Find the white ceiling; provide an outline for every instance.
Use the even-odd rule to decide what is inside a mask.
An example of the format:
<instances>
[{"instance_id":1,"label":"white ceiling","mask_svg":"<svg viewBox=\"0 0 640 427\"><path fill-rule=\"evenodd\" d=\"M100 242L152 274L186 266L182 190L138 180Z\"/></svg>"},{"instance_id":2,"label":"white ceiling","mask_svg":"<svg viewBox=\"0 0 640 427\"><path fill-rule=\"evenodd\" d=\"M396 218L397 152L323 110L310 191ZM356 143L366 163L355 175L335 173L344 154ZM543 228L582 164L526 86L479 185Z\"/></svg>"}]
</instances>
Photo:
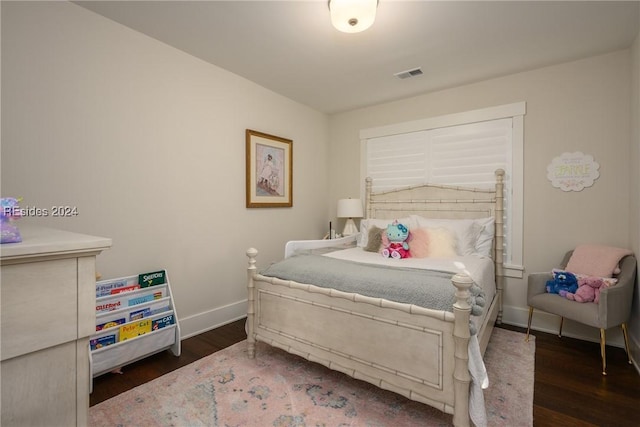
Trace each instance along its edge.
<instances>
[{"instance_id":1,"label":"white ceiling","mask_svg":"<svg viewBox=\"0 0 640 427\"><path fill-rule=\"evenodd\" d=\"M331 26L327 0L264 1L80 1L75 3L129 27L250 80L273 91L323 112L335 113L455 86L629 47L639 32L639 1L534 1L412 1L380 0L376 20L371 28L361 33L349 34L339 32ZM394 77L394 73L422 66L423 75L402 80Z\"/></svg>"}]
</instances>

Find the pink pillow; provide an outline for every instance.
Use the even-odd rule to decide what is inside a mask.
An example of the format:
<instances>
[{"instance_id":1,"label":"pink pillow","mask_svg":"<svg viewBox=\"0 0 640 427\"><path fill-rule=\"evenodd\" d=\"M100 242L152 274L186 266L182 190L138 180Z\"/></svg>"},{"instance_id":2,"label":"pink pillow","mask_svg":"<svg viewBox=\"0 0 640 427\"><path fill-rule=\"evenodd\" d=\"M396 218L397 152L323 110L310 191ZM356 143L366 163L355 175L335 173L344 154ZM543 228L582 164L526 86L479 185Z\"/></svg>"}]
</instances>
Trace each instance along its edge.
<instances>
[{"instance_id":1,"label":"pink pillow","mask_svg":"<svg viewBox=\"0 0 640 427\"><path fill-rule=\"evenodd\" d=\"M411 231L412 238L410 242L409 241L411 255L415 258L424 258L429 256L429 234L425 228L420 228Z\"/></svg>"},{"instance_id":2,"label":"pink pillow","mask_svg":"<svg viewBox=\"0 0 640 427\"><path fill-rule=\"evenodd\" d=\"M411 231L411 239L409 242L411 255L415 258L423 258L427 257L442 258L452 258L457 256L456 247L457 240L455 232L443 227L430 228L422 227Z\"/></svg>"},{"instance_id":3,"label":"pink pillow","mask_svg":"<svg viewBox=\"0 0 640 427\"><path fill-rule=\"evenodd\" d=\"M624 256L632 254L630 250L621 248L592 244L584 244L576 247L565 269L573 273L606 278L612 277L616 269L619 262Z\"/></svg>"}]
</instances>

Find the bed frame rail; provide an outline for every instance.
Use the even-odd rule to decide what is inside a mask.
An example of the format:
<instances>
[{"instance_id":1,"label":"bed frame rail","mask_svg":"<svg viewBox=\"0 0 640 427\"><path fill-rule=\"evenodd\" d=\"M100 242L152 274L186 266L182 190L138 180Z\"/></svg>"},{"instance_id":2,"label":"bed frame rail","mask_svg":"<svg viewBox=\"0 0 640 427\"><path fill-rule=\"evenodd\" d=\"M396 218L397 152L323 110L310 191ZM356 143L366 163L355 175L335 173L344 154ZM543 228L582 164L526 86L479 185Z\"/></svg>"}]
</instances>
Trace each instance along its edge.
<instances>
[{"instance_id":1,"label":"bed frame rail","mask_svg":"<svg viewBox=\"0 0 640 427\"><path fill-rule=\"evenodd\" d=\"M260 275L256 271L257 250L252 248L246 252L249 259L248 278L248 301L247 337L249 358L255 357L255 342L261 341L348 375L429 405L453 415L455 425L469 425L468 392L471 379L468 370L468 353L470 308L468 301L472 280L464 275L455 275L451 280L456 289L453 313L428 309L413 305L394 302ZM466 396L457 401L455 396Z\"/></svg>"}]
</instances>

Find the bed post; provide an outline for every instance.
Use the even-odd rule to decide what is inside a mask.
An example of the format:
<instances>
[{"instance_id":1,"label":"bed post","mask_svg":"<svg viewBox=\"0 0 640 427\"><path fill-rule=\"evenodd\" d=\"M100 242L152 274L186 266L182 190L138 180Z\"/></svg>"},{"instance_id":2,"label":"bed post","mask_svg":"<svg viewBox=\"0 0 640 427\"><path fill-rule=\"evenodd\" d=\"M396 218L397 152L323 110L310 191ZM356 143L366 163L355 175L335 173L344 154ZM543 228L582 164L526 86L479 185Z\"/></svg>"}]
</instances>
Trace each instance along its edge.
<instances>
[{"instance_id":1,"label":"bed post","mask_svg":"<svg viewBox=\"0 0 640 427\"><path fill-rule=\"evenodd\" d=\"M371 202L372 182L372 178L370 177L366 177L365 182L365 218L372 218L373 216L371 210Z\"/></svg>"},{"instance_id":2,"label":"bed post","mask_svg":"<svg viewBox=\"0 0 640 427\"><path fill-rule=\"evenodd\" d=\"M254 324L255 316L255 290L253 277L256 271L256 258L258 251L254 248L249 248L246 252L246 254L249 259L249 266L247 272L247 276L248 302L246 330L247 334L248 354L248 358L255 358L255 352Z\"/></svg>"},{"instance_id":3,"label":"bed post","mask_svg":"<svg viewBox=\"0 0 640 427\"><path fill-rule=\"evenodd\" d=\"M496 182L495 186L496 190L495 223L495 268L497 295L498 311L496 321L497 325L502 323L503 307L503 296L504 272L503 267L504 251L503 247L504 243L504 180L505 172L502 168L495 171L496 178Z\"/></svg>"},{"instance_id":4,"label":"bed post","mask_svg":"<svg viewBox=\"0 0 640 427\"><path fill-rule=\"evenodd\" d=\"M452 282L456 289L455 295L456 301L453 305L454 319L454 329L453 333L455 346L454 355L454 409L453 424L456 426L470 426L469 407L469 397L471 377L469 371L469 363L468 348L470 337L470 331L469 324L471 308L469 301L470 294L469 290L474 281L468 276L464 274L457 274L452 277Z\"/></svg>"}]
</instances>

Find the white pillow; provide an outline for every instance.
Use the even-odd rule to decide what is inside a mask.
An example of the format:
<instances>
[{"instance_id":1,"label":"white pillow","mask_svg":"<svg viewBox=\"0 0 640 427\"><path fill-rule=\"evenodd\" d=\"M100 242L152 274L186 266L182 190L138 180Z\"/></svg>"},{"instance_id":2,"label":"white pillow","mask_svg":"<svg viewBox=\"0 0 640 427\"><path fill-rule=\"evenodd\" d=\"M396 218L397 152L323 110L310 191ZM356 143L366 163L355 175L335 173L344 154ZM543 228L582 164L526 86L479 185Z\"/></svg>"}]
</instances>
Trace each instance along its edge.
<instances>
[{"instance_id":1,"label":"white pillow","mask_svg":"<svg viewBox=\"0 0 640 427\"><path fill-rule=\"evenodd\" d=\"M473 220L482 227L475 246L476 254L487 257L492 258L492 245L495 233L495 220L493 217L491 217Z\"/></svg>"},{"instance_id":2,"label":"white pillow","mask_svg":"<svg viewBox=\"0 0 640 427\"><path fill-rule=\"evenodd\" d=\"M387 226L392 223L397 219L363 219L360 223L360 234L357 242L357 246L362 247L366 247L368 243L369 231L373 226L386 230ZM408 227L410 230L415 227L415 222L409 216L404 218L398 218L397 221L402 224Z\"/></svg>"},{"instance_id":3,"label":"white pillow","mask_svg":"<svg viewBox=\"0 0 640 427\"><path fill-rule=\"evenodd\" d=\"M449 229L455 233L457 237L457 254L461 256L468 255L472 255L478 253L476 246L484 227L483 221L471 219L435 219L427 218L417 215L411 215L417 223L419 227L427 227L431 228L442 227ZM486 245L486 235L483 235L483 245L482 249L484 250ZM489 241L489 252L491 245L491 241Z\"/></svg>"},{"instance_id":4,"label":"white pillow","mask_svg":"<svg viewBox=\"0 0 640 427\"><path fill-rule=\"evenodd\" d=\"M429 249L428 256L438 258L453 258L458 255L456 251L457 243L457 238L456 234L453 230L443 227L438 227L436 228L427 228L429 244L428 243Z\"/></svg>"}]
</instances>

